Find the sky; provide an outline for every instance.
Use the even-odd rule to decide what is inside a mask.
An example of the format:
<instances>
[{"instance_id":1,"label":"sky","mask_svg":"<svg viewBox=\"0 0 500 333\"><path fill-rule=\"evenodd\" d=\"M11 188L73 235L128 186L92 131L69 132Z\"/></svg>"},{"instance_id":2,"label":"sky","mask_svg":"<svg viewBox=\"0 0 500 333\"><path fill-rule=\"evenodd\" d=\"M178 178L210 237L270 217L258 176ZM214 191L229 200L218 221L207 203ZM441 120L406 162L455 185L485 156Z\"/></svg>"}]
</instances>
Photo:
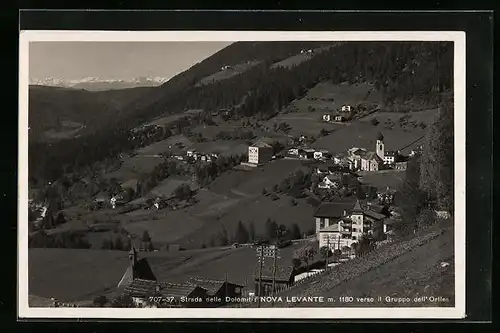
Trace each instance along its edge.
<instances>
[{"instance_id":1,"label":"sky","mask_svg":"<svg viewBox=\"0 0 500 333\"><path fill-rule=\"evenodd\" d=\"M31 42L29 50L29 78L44 79L51 77L67 80L76 80L88 77L98 77L102 79L131 79L137 77L161 77L170 78L208 57L231 43L229 42L84 42L66 42Z\"/></svg>"}]
</instances>

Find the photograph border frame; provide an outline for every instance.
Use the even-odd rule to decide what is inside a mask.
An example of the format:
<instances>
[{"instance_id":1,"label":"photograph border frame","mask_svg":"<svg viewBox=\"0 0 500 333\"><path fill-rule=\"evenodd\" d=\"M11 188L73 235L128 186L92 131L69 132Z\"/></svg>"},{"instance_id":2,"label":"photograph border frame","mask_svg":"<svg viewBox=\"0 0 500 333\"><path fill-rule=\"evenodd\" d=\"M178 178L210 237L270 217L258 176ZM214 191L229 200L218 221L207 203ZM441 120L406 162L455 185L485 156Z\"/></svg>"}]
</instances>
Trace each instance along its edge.
<instances>
[{"instance_id":1,"label":"photograph border frame","mask_svg":"<svg viewBox=\"0 0 500 333\"><path fill-rule=\"evenodd\" d=\"M341 31L337 32L303 31L243 31L205 31L206 36L204 40L226 41L307 40L345 40L368 41L373 39L361 36L368 33L372 37L378 34L378 41L421 41L425 40L440 41L451 41L455 42L454 63L455 70L454 79L455 163L455 262L455 307L427 307L389 308L385 307L381 308L295 308L249 309L228 308L216 309L169 309L168 313L163 309L63 308L27 308L27 226L20 222L18 230L19 236L18 250L19 259L19 292L18 315L23 318L97 318L101 319L122 318L151 319L199 319L203 318L216 319L293 319L300 315L301 319L459 319L465 316L465 219L466 214L465 181L465 105L466 87L465 33L454 31L412 31L408 32L398 31ZM57 40L80 41L116 41L116 38L110 39L112 35L120 36L138 34L142 35L141 41L172 41L184 34L182 41L200 41L199 31L176 31L160 32L133 31L125 32L95 31L49 31L21 31L20 40L20 61L19 94L20 98L19 129L19 222L27 219L27 193L25 185L27 181L27 101L28 73L25 69L29 55L29 41L50 41L53 35ZM463 223L456 223L462 216L464 219ZM462 135L457 134L457 129L462 131ZM215 33L218 37L208 37ZM340 316L335 316L335 312L339 312ZM25 283L26 289L21 287Z\"/></svg>"}]
</instances>

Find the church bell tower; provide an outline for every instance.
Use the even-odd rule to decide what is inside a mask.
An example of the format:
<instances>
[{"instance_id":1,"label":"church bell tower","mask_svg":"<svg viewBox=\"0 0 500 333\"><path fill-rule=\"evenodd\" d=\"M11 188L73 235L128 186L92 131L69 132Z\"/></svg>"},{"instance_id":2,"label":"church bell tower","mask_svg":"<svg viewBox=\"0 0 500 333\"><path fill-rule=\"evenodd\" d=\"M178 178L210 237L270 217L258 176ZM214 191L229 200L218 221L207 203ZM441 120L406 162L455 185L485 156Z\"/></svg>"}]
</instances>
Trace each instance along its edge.
<instances>
[{"instance_id":1,"label":"church bell tower","mask_svg":"<svg viewBox=\"0 0 500 333\"><path fill-rule=\"evenodd\" d=\"M379 133L376 143L376 153L383 161L384 159L384 138L382 134L383 133Z\"/></svg>"}]
</instances>

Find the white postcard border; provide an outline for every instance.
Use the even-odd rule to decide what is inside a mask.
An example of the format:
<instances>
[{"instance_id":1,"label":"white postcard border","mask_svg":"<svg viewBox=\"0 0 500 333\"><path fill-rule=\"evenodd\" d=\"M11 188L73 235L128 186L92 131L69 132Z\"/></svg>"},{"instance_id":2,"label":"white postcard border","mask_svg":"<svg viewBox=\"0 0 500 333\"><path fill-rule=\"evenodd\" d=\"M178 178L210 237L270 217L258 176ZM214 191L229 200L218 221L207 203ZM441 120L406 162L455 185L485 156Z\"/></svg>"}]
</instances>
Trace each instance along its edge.
<instances>
[{"instance_id":1,"label":"white postcard border","mask_svg":"<svg viewBox=\"0 0 500 333\"><path fill-rule=\"evenodd\" d=\"M291 31L68 31L25 30L20 32L19 56L19 102L18 209L18 318L86 318L107 319L111 318L144 319L172 318L179 319L199 319L203 318L222 319L405 319L449 319L465 317L465 144L465 107L466 103L465 86L465 50L466 36L464 31ZM454 41L454 86L455 200L455 243L455 307L355 308L226 308L206 309L178 308L160 309L88 308L37 308L29 307L28 300L28 225L19 221L28 221L28 110L29 60L29 43L48 41L97 41L101 42L122 41L153 42L186 41L329 41Z\"/></svg>"}]
</instances>

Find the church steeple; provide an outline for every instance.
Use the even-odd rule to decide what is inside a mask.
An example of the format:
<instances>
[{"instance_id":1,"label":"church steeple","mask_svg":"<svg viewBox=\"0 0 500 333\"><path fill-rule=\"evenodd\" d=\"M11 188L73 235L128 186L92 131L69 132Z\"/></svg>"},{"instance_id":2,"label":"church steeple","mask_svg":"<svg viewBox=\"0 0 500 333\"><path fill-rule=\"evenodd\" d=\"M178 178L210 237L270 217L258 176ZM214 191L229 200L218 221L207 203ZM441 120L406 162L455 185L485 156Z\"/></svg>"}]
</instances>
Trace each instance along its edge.
<instances>
[{"instance_id":1,"label":"church steeple","mask_svg":"<svg viewBox=\"0 0 500 333\"><path fill-rule=\"evenodd\" d=\"M129 261L132 266L134 266L137 262L137 251L135 247L135 246L132 245L131 250L129 252Z\"/></svg>"},{"instance_id":2,"label":"church steeple","mask_svg":"<svg viewBox=\"0 0 500 333\"><path fill-rule=\"evenodd\" d=\"M378 133L376 144L376 153L383 161L384 159L385 154L384 149L384 137L382 133L380 132Z\"/></svg>"},{"instance_id":3,"label":"church steeple","mask_svg":"<svg viewBox=\"0 0 500 333\"><path fill-rule=\"evenodd\" d=\"M361 207L359 200L357 200L355 204L352 212L355 213L363 213L363 209Z\"/></svg>"}]
</instances>

